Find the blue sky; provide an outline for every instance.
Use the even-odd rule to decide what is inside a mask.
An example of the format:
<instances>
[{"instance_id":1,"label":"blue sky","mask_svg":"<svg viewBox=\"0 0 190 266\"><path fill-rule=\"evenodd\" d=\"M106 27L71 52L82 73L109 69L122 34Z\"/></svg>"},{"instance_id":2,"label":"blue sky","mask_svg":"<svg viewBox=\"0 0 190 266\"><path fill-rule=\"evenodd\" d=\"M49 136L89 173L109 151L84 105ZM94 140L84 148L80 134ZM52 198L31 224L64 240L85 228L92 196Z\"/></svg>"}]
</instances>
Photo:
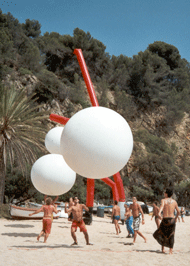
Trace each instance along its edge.
<instances>
[{"instance_id":1,"label":"blue sky","mask_svg":"<svg viewBox=\"0 0 190 266\"><path fill-rule=\"evenodd\" d=\"M4 1L0 0L0 7L3 13L9 12L22 23L28 18L40 21L42 34L46 32L57 32L63 35L68 34L73 36L73 30L77 27L86 32L89 31L92 37L102 42L106 47L106 51L111 55L119 56L121 54L131 57L146 49L148 45L156 41L162 41L173 45L177 47L180 53L181 57L190 62L190 0L99 0L34 0L30 1L24 0L20 0Z\"/></svg>"}]
</instances>

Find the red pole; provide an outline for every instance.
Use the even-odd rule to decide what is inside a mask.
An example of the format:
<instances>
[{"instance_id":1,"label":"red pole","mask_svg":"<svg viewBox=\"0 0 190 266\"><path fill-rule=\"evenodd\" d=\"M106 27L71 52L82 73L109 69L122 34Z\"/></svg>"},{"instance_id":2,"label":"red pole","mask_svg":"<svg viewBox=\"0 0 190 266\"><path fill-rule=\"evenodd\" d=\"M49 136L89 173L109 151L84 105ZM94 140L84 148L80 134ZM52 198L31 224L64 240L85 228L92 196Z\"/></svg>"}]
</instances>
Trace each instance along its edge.
<instances>
[{"instance_id":1,"label":"red pole","mask_svg":"<svg viewBox=\"0 0 190 266\"><path fill-rule=\"evenodd\" d=\"M83 54L81 49L76 49L75 48L74 53L77 57L85 83L87 88L88 92L92 105L93 106L99 106L98 101L96 97L94 88L92 84L88 70L84 59ZM120 175L118 176L114 179L116 183L116 187L114 186L113 185L114 189L114 195L117 195L118 193L119 192L119 198L124 199L125 202L125 195L123 198L124 188L122 192L123 184ZM92 184L87 187L87 194L86 205L90 207L93 207L91 206L92 202L92 195L94 195L94 182L93 184L90 180L88 184ZM106 182L110 184L110 181L112 181L108 178L101 179L106 183ZM117 189L119 191L117 192L115 192ZM87 180L87 185L88 183L88 178ZM117 183L118 181L118 185ZM121 195L120 193L121 191Z\"/></svg>"},{"instance_id":2,"label":"red pole","mask_svg":"<svg viewBox=\"0 0 190 266\"><path fill-rule=\"evenodd\" d=\"M88 92L92 105L93 106L99 106L98 101L96 97L94 88L92 84L92 83L87 67L83 56L82 51L81 49L76 49L75 48L74 53L77 57L77 59L79 63L84 80L87 88Z\"/></svg>"},{"instance_id":3,"label":"red pole","mask_svg":"<svg viewBox=\"0 0 190 266\"><path fill-rule=\"evenodd\" d=\"M121 202L125 202L125 194L123 185L123 181L122 180L119 172L117 173L114 175L113 175L115 183L116 183L117 188L119 195L119 201Z\"/></svg>"},{"instance_id":4,"label":"red pole","mask_svg":"<svg viewBox=\"0 0 190 266\"><path fill-rule=\"evenodd\" d=\"M100 179L112 188L113 195L113 199L115 202L115 200L119 201L119 196L116 184L110 179L108 178L102 178L104 179Z\"/></svg>"},{"instance_id":5,"label":"red pole","mask_svg":"<svg viewBox=\"0 0 190 266\"><path fill-rule=\"evenodd\" d=\"M88 177L87 182L87 190L86 205L89 207L93 207L94 199L94 189L95 183L94 179L89 179Z\"/></svg>"},{"instance_id":6,"label":"red pole","mask_svg":"<svg viewBox=\"0 0 190 266\"><path fill-rule=\"evenodd\" d=\"M57 122L64 125L68 122L69 118L64 117L54 114L50 114L49 118L51 118L49 119L55 122Z\"/></svg>"}]
</instances>

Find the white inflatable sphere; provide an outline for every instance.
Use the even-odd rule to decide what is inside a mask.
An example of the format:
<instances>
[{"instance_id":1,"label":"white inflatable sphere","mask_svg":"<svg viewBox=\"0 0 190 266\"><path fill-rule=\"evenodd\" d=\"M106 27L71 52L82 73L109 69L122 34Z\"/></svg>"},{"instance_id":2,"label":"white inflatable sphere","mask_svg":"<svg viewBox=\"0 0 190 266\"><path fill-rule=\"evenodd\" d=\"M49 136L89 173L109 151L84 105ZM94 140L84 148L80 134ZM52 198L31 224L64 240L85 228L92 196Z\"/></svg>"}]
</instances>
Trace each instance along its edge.
<instances>
[{"instance_id":1,"label":"white inflatable sphere","mask_svg":"<svg viewBox=\"0 0 190 266\"><path fill-rule=\"evenodd\" d=\"M66 163L62 155L54 154L49 154L44 156L43 156L36 161L33 165L31 171L31 180L35 188L42 193L46 195L50 195L52 196L64 194L70 190L74 184L76 179L76 174Z\"/></svg>"},{"instance_id":2,"label":"white inflatable sphere","mask_svg":"<svg viewBox=\"0 0 190 266\"><path fill-rule=\"evenodd\" d=\"M61 143L60 150L66 162L74 171L80 175L88 178L99 179L111 176L120 171L124 167L131 155L133 147L133 138L131 130L128 124L124 118L116 112L110 109L102 107L89 107L78 112L68 121L64 128L61 138Z\"/></svg>"},{"instance_id":3,"label":"white inflatable sphere","mask_svg":"<svg viewBox=\"0 0 190 266\"><path fill-rule=\"evenodd\" d=\"M52 129L46 134L45 140L45 144L46 148L50 153L55 154L60 154L60 142L62 133L64 128L62 127L56 127Z\"/></svg>"}]
</instances>

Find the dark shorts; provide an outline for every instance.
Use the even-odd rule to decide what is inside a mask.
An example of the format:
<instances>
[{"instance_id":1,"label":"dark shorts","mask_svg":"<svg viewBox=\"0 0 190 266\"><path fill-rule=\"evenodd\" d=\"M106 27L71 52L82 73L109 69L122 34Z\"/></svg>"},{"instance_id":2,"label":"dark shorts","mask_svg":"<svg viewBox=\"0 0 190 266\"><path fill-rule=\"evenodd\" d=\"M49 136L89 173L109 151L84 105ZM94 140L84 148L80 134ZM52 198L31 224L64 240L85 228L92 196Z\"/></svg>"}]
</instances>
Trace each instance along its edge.
<instances>
[{"instance_id":1,"label":"dark shorts","mask_svg":"<svg viewBox=\"0 0 190 266\"><path fill-rule=\"evenodd\" d=\"M120 220L120 216L118 215L119 216L114 216L113 219L118 220Z\"/></svg>"}]
</instances>

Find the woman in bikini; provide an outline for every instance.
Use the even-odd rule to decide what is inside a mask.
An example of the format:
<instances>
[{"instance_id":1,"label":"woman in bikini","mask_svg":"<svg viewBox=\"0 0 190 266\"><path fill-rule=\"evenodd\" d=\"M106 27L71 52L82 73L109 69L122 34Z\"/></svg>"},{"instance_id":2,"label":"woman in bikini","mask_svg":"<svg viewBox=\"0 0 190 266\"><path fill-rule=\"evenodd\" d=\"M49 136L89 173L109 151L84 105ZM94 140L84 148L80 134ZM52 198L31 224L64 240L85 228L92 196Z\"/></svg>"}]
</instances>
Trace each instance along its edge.
<instances>
[{"instance_id":1,"label":"woman in bikini","mask_svg":"<svg viewBox=\"0 0 190 266\"><path fill-rule=\"evenodd\" d=\"M160 225L160 219L158 215L159 211L159 207L157 206L157 202L154 202L153 205L153 213L151 219L152 221L153 217L155 217L155 221L158 229Z\"/></svg>"}]
</instances>

